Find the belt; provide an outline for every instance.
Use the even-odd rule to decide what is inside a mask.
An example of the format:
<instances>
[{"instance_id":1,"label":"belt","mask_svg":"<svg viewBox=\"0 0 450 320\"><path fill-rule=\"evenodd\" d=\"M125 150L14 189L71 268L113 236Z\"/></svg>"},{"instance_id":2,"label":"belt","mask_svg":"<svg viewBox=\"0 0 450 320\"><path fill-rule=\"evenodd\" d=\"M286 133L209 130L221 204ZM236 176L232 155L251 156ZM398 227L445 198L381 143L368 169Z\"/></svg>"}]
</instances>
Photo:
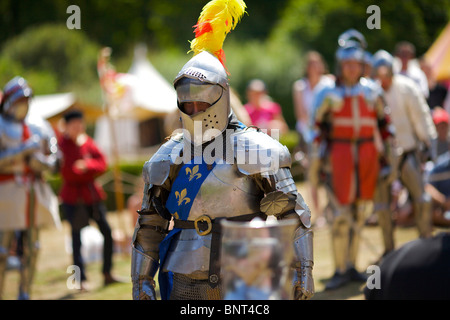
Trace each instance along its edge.
<instances>
[{"instance_id":1,"label":"belt","mask_svg":"<svg viewBox=\"0 0 450 320\"><path fill-rule=\"evenodd\" d=\"M350 139L339 138L331 139L332 142L343 143L354 143L359 144L369 142L374 142L374 138L373 137L369 137L367 138L348 138Z\"/></svg>"},{"instance_id":2,"label":"belt","mask_svg":"<svg viewBox=\"0 0 450 320\"><path fill-rule=\"evenodd\" d=\"M253 213L245 215L232 217L222 217L211 219L208 215L203 215L194 220L186 220L174 219L174 228L187 229L195 229L200 236L205 236L212 233L211 240L211 244L208 281L211 288L215 288L219 284L220 266L221 231L221 220L236 221L249 221L256 217L262 217L266 215L263 213Z\"/></svg>"}]
</instances>

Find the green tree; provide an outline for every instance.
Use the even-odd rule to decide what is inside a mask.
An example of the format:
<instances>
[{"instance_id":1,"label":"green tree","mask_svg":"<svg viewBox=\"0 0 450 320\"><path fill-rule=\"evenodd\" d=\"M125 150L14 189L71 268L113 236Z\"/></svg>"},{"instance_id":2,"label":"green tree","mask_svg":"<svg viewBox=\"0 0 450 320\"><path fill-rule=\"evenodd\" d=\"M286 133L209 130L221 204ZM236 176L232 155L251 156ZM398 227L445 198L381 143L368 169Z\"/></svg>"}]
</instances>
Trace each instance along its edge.
<instances>
[{"instance_id":1,"label":"green tree","mask_svg":"<svg viewBox=\"0 0 450 320\"><path fill-rule=\"evenodd\" d=\"M403 40L411 41L416 47L419 55L424 53L429 47L450 18L450 2L443 0L413 0L409 1L369 0L290 0L271 35L271 39L284 38L295 43L305 49L315 49L322 53L333 71L334 56L337 46L337 38L344 31L350 28L355 28L364 34L368 43L368 50L373 52L379 49L384 49L392 52L397 42ZM369 30L365 24L369 15L366 11L368 6L377 4L381 11L381 29L375 29Z\"/></svg>"},{"instance_id":2,"label":"green tree","mask_svg":"<svg viewBox=\"0 0 450 320\"><path fill-rule=\"evenodd\" d=\"M98 83L97 68L97 57L100 47L94 43L80 30L68 30L65 25L55 25L49 24L26 30L19 36L13 38L5 43L2 49L0 59L0 80L3 84L14 76L19 74L27 78L37 94L48 94L60 91L72 91L74 86L88 90L94 82Z\"/></svg>"}]
</instances>

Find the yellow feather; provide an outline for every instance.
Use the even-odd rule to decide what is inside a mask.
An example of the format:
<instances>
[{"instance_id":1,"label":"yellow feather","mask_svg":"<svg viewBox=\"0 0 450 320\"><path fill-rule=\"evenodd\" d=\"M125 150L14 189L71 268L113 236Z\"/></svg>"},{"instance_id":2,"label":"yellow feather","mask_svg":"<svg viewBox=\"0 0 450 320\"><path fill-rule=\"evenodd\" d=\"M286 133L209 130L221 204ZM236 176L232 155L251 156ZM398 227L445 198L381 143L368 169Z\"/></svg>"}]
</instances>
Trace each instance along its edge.
<instances>
[{"instance_id":1,"label":"yellow feather","mask_svg":"<svg viewBox=\"0 0 450 320\"><path fill-rule=\"evenodd\" d=\"M222 48L226 35L234 29L244 14L245 13L246 5L243 0L212 0L204 6L197 23L195 31L196 35L195 39L191 43L191 51L193 51L195 55L203 51L208 51L216 56L223 63L224 56Z\"/></svg>"}]
</instances>

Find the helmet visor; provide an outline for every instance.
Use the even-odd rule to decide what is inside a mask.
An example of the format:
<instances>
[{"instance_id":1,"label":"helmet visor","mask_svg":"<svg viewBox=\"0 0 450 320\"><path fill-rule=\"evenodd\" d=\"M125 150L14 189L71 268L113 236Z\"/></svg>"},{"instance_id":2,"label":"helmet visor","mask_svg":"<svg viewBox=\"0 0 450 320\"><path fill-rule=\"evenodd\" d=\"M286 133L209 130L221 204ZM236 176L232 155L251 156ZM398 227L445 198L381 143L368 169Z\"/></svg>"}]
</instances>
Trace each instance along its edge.
<instances>
[{"instance_id":1,"label":"helmet visor","mask_svg":"<svg viewBox=\"0 0 450 320\"><path fill-rule=\"evenodd\" d=\"M198 80L186 78L181 80L180 80L176 87L177 94L179 105L181 105L186 102L203 102L207 103L211 105L215 104L221 97L223 93L223 88L219 85L215 85L207 83L202 82Z\"/></svg>"},{"instance_id":2,"label":"helmet visor","mask_svg":"<svg viewBox=\"0 0 450 320\"><path fill-rule=\"evenodd\" d=\"M364 51L357 47L347 47L345 48L339 48L336 55L337 60L341 62L343 61L352 60L356 60L362 62L363 62L364 56Z\"/></svg>"},{"instance_id":3,"label":"helmet visor","mask_svg":"<svg viewBox=\"0 0 450 320\"><path fill-rule=\"evenodd\" d=\"M27 115L29 108L29 98L21 98L12 105L5 113L14 119L20 121L24 120Z\"/></svg>"}]
</instances>

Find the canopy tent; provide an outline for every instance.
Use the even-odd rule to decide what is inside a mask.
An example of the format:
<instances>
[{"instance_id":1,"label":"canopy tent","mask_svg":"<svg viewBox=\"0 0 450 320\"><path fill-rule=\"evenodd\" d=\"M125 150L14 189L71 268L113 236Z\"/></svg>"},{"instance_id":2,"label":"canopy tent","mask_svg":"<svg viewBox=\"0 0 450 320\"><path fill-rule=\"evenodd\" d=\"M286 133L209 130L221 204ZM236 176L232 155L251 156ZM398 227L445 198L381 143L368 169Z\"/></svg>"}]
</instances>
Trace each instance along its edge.
<instances>
[{"instance_id":1,"label":"canopy tent","mask_svg":"<svg viewBox=\"0 0 450 320\"><path fill-rule=\"evenodd\" d=\"M147 52L145 46L137 46L135 50L133 62L127 74L117 74L117 82L125 88L125 93L110 106L113 108L112 112L113 122L109 121L106 115L99 118L96 123L96 128L94 137L97 143L107 155L111 155L114 147L120 150L121 156L131 156L138 155L143 147L147 147L160 143L162 139L158 139L162 133L162 118L169 114L178 110L176 92L172 85L157 71L146 57ZM111 136L111 122L114 127L113 130L116 134L117 146L114 146ZM161 121L153 121L161 118Z\"/></svg>"},{"instance_id":2,"label":"canopy tent","mask_svg":"<svg viewBox=\"0 0 450 320\"><path fill-rule=\"evenodd\" d=\"M430 64L432 70L435 76L437 81L443 81L450 80L450 21L429 49L425 54L425 57Z\"/></svg>"},{"instance_id":3,"label":"canopy tent","mask_svg":"<svg viewBox=\"0 0 450 320\"><path fill-rule=\"evenodd\" d=\"M135 50L134 60L129 70L128 74L133 75L135 79L132 90L132 101L135 108L136 108L135 113L138 119L144 119L156 115L165 115L174 111L177 110L177 97L176 92L172 85L157 71L146 57L147 49L143 46L138 46Z\"/></svg>"},{"instance_id":4,"label":"canopy tent","mask_svg":"<svg viewBox=\"0 0 450 320\"><path fill-rule=\"evenodd\" d=\"M61 93L46 95L38 95L33 97L30 102L29 113L29 117L39 117L48 120L51 124L55 126L57 122L65 112L72 108L77 108L83 110L87 122L92 123L95 121L102 112L99 107L85 104L78 101L74 93L69 92L67 93Z\"/></svg>"},{"instance_id":5,"label":"canopy tent","mask_svg":"<svg viewBox=\"0 0 450 320\"><path fill-rule=\"evenodd\" d=\"M45 119L49 119L65 111L70 107L75 104L76 99L73 93L59 93L61 94L44 95L40 96L36 96L31 100L30 105L29 114L35 116L39 116Z\"/></svg>"}]
</instances>

